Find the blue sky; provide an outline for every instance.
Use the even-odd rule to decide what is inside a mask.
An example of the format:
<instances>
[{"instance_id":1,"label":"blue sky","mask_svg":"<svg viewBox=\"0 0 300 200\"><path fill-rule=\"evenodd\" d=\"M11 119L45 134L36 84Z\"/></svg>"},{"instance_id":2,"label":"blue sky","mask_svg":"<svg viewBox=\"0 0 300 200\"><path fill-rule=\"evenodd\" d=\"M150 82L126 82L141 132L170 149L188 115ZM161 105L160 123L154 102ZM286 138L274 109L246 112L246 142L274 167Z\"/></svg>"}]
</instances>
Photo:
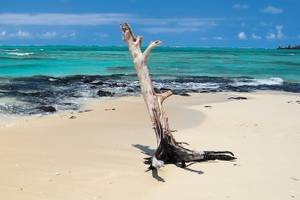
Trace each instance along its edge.
<instances>
[{"instance_id":1,"label":"blue sky","mask_svg":"<svg viewBox=\"0 0 300 200\"><path fill-rule=\"evenodd\" d=\"M64 45L123 45L118 26L119 22L129 21L137 34L143 35L147 44L150 40L161 39L164 45L173 46L232 47L252 47L273 48L279 45L300 44L300 0L254 0L250 1L226 0L124 0L0 0L0 44L5 45Z\"/></svg>"}]
</instances>

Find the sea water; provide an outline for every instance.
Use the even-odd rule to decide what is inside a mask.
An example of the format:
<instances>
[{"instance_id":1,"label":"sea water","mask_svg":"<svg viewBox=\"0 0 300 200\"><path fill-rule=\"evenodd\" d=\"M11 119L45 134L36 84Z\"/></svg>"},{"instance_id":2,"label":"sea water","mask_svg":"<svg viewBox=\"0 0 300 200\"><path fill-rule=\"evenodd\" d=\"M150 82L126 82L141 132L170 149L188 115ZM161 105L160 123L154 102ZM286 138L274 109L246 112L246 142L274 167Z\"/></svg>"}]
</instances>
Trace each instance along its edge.
<instances>
[{"instance_id":1,"label":"sea water","mask_svg":"<svg viewBox=\"0 0 300 200\"><path fill-rule=\"evenodd\" d=\"M61 110L77 110L84 100L106 96L114 96L135 95L140 92L131 57L126 47L73 46L0 46L0 114L31 114L46 113ZM158 90L165 90L170 89L177 94L183 94L189 92L203 92L236 91L246 92L258 90L274 90L294 92L300 92L300 51L294 50L223 48L199 48L177 47L158 47L151 55L149 66L155 86Z\"/></svg>"}]
</instances>

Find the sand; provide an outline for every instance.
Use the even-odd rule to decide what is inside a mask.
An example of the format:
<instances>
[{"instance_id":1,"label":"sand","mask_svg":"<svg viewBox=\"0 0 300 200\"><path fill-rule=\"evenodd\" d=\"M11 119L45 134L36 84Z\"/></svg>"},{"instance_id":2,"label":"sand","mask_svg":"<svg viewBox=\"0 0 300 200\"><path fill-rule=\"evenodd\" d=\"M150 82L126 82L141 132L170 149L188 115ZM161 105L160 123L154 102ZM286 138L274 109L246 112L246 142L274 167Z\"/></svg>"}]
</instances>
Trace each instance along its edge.
<instances>
[{"instance_id":1,"label":"sand","mask_svg":"<svg viewBox=\"0 0 300 200\"><path fill-rule=\"evenodd\" d=\"M157 175L150 172L145 172L147 166L142 163L146 153L151 153L155 147L155 137L152 131L143 101L141 97L129 97L96 101L86 106L83 110L88 109L93 111L78 113L62 113L45 117L18 118L0 121L0 200L60 200L135 199L260 199L300 199L300 113L299 94L267 92L261 93L228 93L194 94L190 97L184 97L174 96L167 100L167 112L170 117L170 126L179 131L175 134L178 141L187 141L192 149L207 150L232 150L238 158L235 162L220 161L197 163L190 166L186 169L179 168L173 165L168 165L160 169ZM248 100L226 100L232 96L245 96Z\"/></svg>"}]
</instances>

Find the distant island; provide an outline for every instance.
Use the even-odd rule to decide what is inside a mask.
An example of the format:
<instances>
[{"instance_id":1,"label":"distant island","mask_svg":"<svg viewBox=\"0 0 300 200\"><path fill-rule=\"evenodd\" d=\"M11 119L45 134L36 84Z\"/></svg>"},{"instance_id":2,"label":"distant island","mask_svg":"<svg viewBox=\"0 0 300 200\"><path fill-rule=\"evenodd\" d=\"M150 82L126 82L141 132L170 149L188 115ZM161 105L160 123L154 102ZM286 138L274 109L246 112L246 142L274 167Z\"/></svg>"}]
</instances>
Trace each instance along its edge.
<instances>
[{"instance_id":1,"label":"distant island","mask_svg":"<svg viewBox=\"0 0 300 200\"><path fill-rule=\"evenodd\" d=\"M300 45L295 45L293 46L289 45L287 46L283 46L285 47L280 46L276 49L286 49L291 50L289 49L294 50L300 50Z\"/></svg>"}]
</instances>

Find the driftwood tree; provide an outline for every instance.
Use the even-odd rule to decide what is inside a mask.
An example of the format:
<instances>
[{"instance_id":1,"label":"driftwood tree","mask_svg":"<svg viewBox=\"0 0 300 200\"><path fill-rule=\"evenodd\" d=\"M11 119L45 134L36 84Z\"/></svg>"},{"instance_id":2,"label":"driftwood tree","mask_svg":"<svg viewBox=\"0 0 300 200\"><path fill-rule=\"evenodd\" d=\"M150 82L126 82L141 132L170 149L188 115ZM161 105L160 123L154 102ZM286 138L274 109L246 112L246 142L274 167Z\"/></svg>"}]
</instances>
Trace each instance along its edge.
<instances>
[{"instance_id":1,"label":"driftwood tree","mask_svg":"<svg viewBox=\"0 0 300 200\"><path fill-rule=\"evenodd\" d=\"M147 65L150 54L153 49L162 43L158 40L151 42L143 53L141 47L143 38L140 36L135 36L129 24L119 24L123 34L123 39L128 44L129 50L131 53L139 81L141 91L149 113L153 128L155 133L158 146L153 156L146 159L145 163L150 165L149 169L154 169L170 163L185 167L187 162L196 162L210 160L231 160L235 159L234 154L229 151L194 151L183 147L184 142L177 142L174 137L168 123L168 118L163 105L165 100L172 95L171 91L160 93L155 92Z\"/></svg>"}]
</instances>

